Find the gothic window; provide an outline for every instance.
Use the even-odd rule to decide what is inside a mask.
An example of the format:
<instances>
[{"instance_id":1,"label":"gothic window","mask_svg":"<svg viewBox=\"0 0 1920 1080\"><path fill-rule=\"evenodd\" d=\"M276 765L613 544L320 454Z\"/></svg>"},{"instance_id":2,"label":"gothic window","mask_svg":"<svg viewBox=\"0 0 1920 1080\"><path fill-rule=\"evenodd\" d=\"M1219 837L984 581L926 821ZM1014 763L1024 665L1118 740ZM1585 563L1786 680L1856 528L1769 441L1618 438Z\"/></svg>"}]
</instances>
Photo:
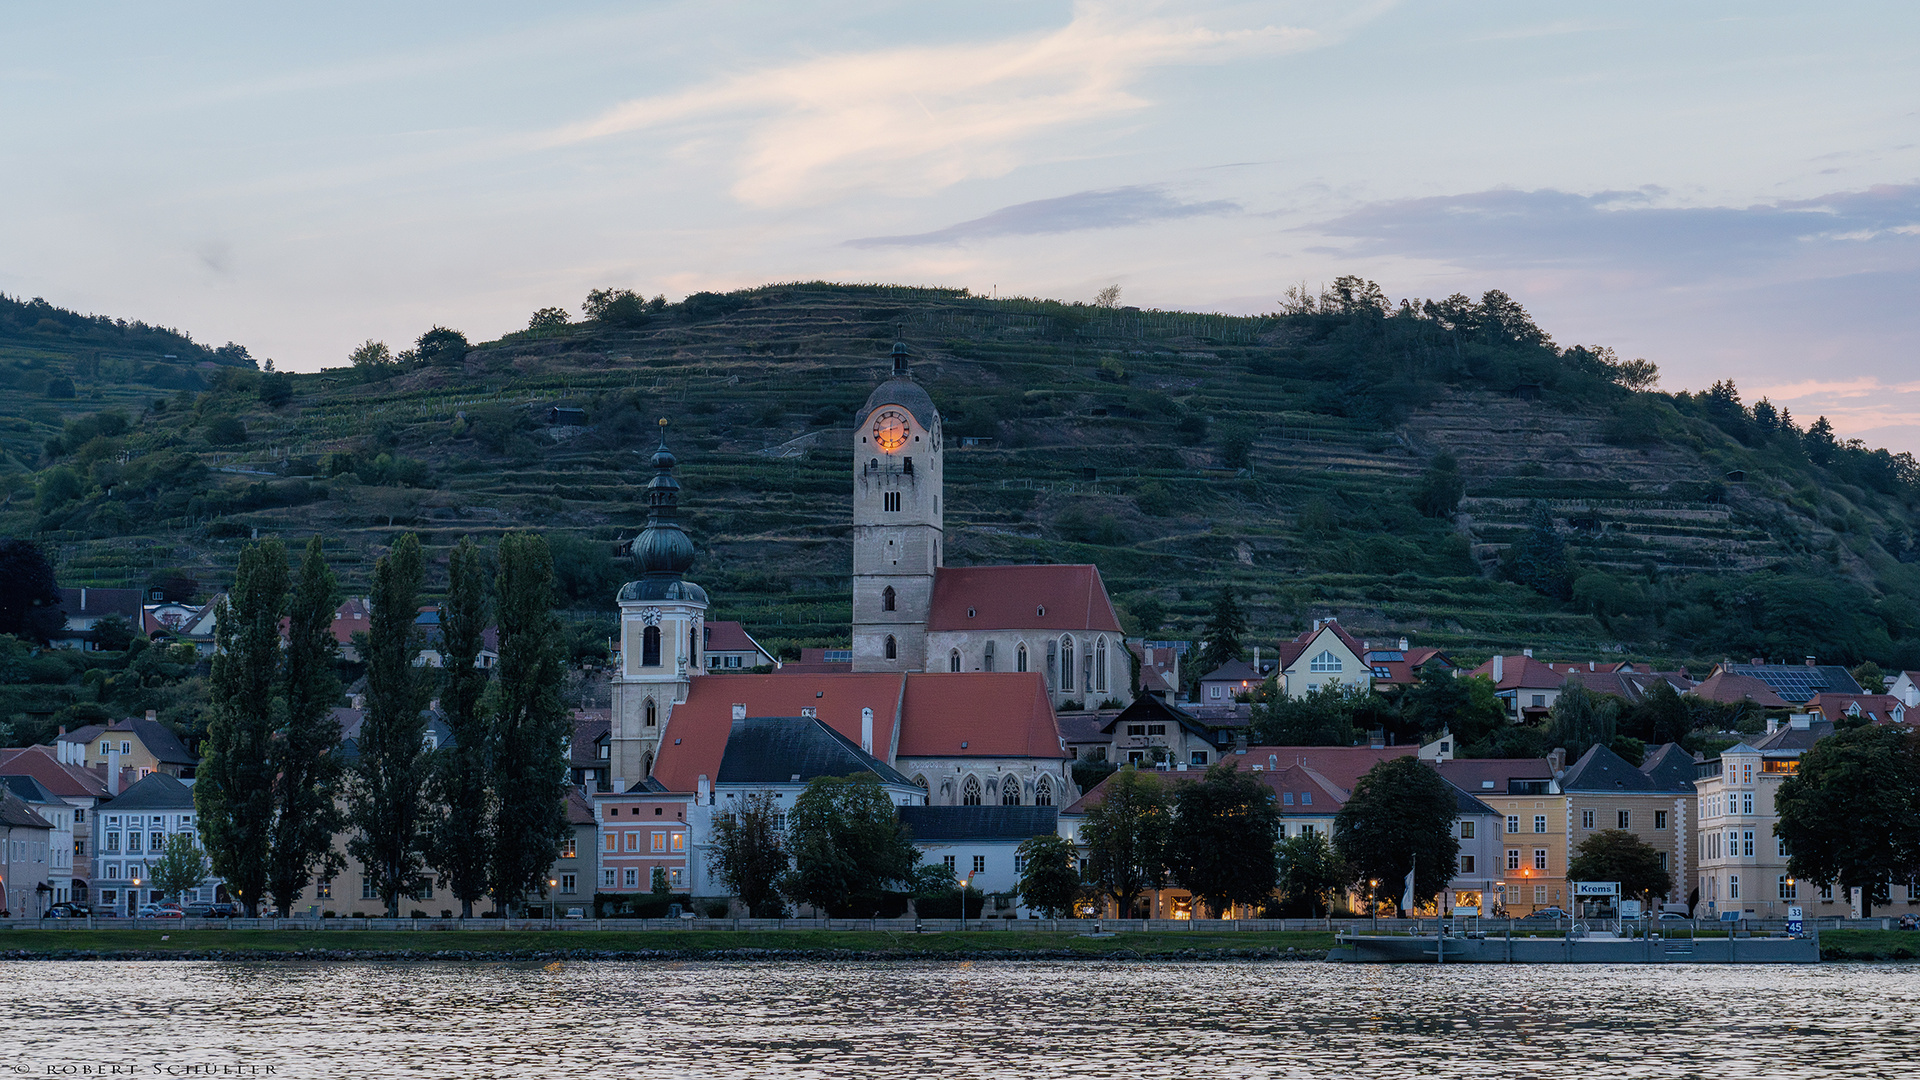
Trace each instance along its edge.
<instances>
[{"instance_id":1,"label":"gothic window","mask_svg":"<svg viewBox=\"0 0 1920 1080\"><path fill-rule=\"evenodd\" d=\"M1053 806L1053 797L1049 778L1043 775L1038 779L1035 789L1035 806Z\"/></svg>"},{"instance_id":2,"label":"gothic window","mask_svg":"<svg viewBox=\"0 0 1920 1080\"><path fill-rule=\"evenodd\" d=\"M653 698L647 698L644 704L644 726L651 728L657 726L657 706Z\"/></svg>"},{"instance_id":3,"label":"gothic window","mask_svg":"<svg viewBox=\"0 0 1920 1080\"><path fill-rule=\"evenodd\" d=\"M1103 635L1097 640L1095 653L1094 668L1094 689L1103 693L1107 688L1107 642Z\"/></svg>"},{"instance_id":4,"label":"gothic window","mask_svg":"<svg viewBox=\"0 0 1920 1080\"><path fill-rule=\"evenodd\" d=\"M661 633L658 626L649 625L644 628L641 660L642 666L659 666L661 662Z\"/></svg>"},{"instance_id":5,"label":"gothic window","mask_svg":"<svg viewBox=\"0 0 1920 1080\"><path fill-rule=\"evenodd\" d=\"M1338 673L1343 670L1342 661L1328 649L1312 659L1310 663L1310 671L1316 673Z\"/></svg>"},{"instance_id":6,"label":"gothic window","mask_svg":"<svg viewBox=\"0 0 1920 1080\"><path fill-rule=\"evenodd\" d=\"M1027 672L1029 668L1028 659L1028 651L1025 643L1021 643L1017 646L1016 653L1016 671L1022 673Z\"/></svg>"},{"instance_id":7,"label":"gothic window","mask_svg":"<svg viewBox=\"0 0 1920 1080\"><path fill-rule=\"evenodd\" d=\"M1066 691L1072 691L1075 687L1074 674L1074 644L1071 636L1062 638L1060 643L1061 653L1061 688Z\"/></svg>"},{"instance_id":8,"label":"gothic window","mask_svg":"<svg viewBox=\"0 0 1920 1080\"><path fill-rule=\"evenodd\" d=\"M883 509L887 511L899 511L901 508L901 493L896 491L883 493Z\"/></svg>"},{"instance_id":9,"label":"gothic window","mask_svg":"<svg viewBox=\"0 0 1920 1080\"><path fill-rule=\"evenodd\" d=\"M982 805L982 795L980 783L976 777L969 776L963 786L962 799L962 805Z\"/></svg>"},{"instance_id":10,"label":"gothic window","mask_svg":"<svg viewBox=\"0 0 1920 1080\"><path fill-rule=\"evenodd\" d=\"M1005 777L1001 783L1001 804L1006 805L1020 805L1021 798L1019 781L1013 777Z\"/></svg>"},{"instance_id":11,"label":"gothic window","mask_svg":"<svg viewBox=\"0 0 1920 1080\"><path fill-rule=\"evenodd\" d=\"M896 610L896 593L892 586L888 586L883 589L882 599L883 603L883 611L887 611L891 612Z\"/></svg>"},{"instance_id":12,"label":"gothic window","mask_svg":"<svg viewBox=\"0 0 1920 1080\"><path fill-rule=\"evenodd\" d=\"M885 638L884 654L885 658L889 660L897 659L897 645L896 640L891 634Z\"/></svg>"},{"instance_id":13,"label":"gothic window","mask_svg":"<svg viewBox=\"0 0 1920 1080\"><path fill-rule=\"evenodd\" d=\"M951 673L959 673L962 669L962 660L960 651L957 649L950 650L949 665L949 669Z\"/></svg>"},{"instance_id":14,"label":"gothic window","mask_svg":"<svg viewBox=\"0 0 1920 1080\"><path fill-rule=\"evenodd\" d=\"M913 778L914 783L920 787L923 791L927 791L929 787L928 781L924 775L915 775Z\"/></svg>"},{"instance_id":15,"label":"gothic window","mask_svg":"<svg viewBox=\"0 0 1920 1080\"><path fill-rule=\"evenodd\" d=\"M990 639L984 644L983 653L983 669L988 672L993 672L995 668L995 643Z\"/></svg>"},{"instance_id":16,"label":"gothic window","mask_svg":"<svg viewBox=\"0 0 1920 1080\"><path fill-rule=\"evenodd\" d=\"M642 767L643 777L650 776L654 758L653 754L650 751L643 754L642 763Z\"/></svg>"}]
</instances>

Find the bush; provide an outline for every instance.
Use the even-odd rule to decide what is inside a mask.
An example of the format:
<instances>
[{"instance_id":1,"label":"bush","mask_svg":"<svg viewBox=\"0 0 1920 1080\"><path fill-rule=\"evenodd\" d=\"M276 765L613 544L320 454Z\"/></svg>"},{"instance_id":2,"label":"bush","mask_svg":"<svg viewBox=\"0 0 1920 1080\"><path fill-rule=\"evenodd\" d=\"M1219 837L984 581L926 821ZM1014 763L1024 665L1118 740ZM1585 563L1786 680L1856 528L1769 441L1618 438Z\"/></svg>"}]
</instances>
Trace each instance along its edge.
<instances>
[{"instance_id":1,"label":"bush","mask_svg":"<svg viewBox=\"0 0 1920 1080\"><path fill-rule=\"evenodd\" d=\"M699 319L720 317L738 310L745 306L745 299L737 296L702 291L689 295L680 306L683 313L690 318Z\"/></svg>"},{"instance_id":2,"label":"bush","mask_svg":"<svg viewBox=\"0 0 1920 1080\"><path fill-rule=\"evenodd\" d=\"M957 890L915 897L915 911L922 918L953 919L960 918L960 892ZM985 895L980 889L970 887L965 890L967 918L979 918L984 907Z\"/></svg>"},{"instance_id":3,"label":"bush","mask_svg":"<svg viewBox=\"0 0 1920 1080\"><path fill-rule=\"evenodd\" d=\"M451 365L460 363L472 348L462 332L436 325L418 339L415 352L420 362L428 364Z\"/></svg>"},{"instance_id":4,"label":"bush","mask_svg":"<svg viewBox=\"0 0 1920 1080\"><path fill-rule=\"evenodd\" d=\"M582 307L583 313L588 319L612 325L632 328L644 325L650 320L646 301L632 290L622 289L596 289L590 291Z\"/></svg>"},{"instance_id":5,"label":"bush","mask_svg":"<svg viewBox=\"0 0 1920 1080\"><path fill-rule=\"evenodd\" d=\"M226 415L216 417L207 423L205 431L208 441L215 446L227 446L243 444L247 441L248 435L245 425L238 417Z\"/></svg>"}]
</instances>

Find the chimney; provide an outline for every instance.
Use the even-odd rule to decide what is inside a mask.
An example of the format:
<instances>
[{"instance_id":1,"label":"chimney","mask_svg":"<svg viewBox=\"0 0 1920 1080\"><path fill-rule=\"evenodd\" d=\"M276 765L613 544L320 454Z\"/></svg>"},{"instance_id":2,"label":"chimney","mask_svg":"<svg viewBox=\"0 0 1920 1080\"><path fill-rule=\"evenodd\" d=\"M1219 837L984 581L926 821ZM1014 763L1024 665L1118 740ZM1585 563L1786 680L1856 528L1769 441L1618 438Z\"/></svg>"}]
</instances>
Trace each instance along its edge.
<instances>
[{"instance_id":1,"label":"chimney","mask_svg":"<svg viewBox=\"0 0 1920 1080\"><path fill-rule=\"evenodd\" d=\"M1590 660L1589 663L1589 671L1592 672L1597 670L1596 665L1596 661Z\"/></svg>"},{"instance_id":2,"label":"chimney","mask_svg":"<svg viewBox=\"0 0 1920 1080\"><path fill-rule=\"evenodd\" d=\"M358 710L365 710L365 695L361 694L356 694L351 696L351 708Z\"/></svg>"},{"instance_id":3,"label":"chimney","mask_svg":"<svg viewBox=\"0 0 1920 1080\"><path fill-rule=\"evenodd\" d=\"M860 743L862 751L871 754L873 746L873 722L874 716L872 708L863 708L861 719L861 734Z\"/></svg>"},{"instance_id":4,"label":"chimney","mask_svg":"<svg viewBox=\"0 0 1920 1080\"><path fill-rule=\"evenodd\" d=\"M1492 678L1496 686L1504 679L1504 656L1497 654L1492 659Z\"/></svg>"},{"instance_id":5,"label":"chimney","mask_svg":"<svg viewBox=\"0 0 1920 1080\"><path fill-rule=\"evenodd\" d=\"M1269 754L1267 764L1268 771L1277 771L1277 755L1273 754Z\"/></svg>"},{"instance_id":6,"label":"chimney","mask_svg":"<svg viewBox=\"0 0 1920 1080\"><path fill-rule=\"evenodd\" d=\"M1401 637L1399 640L1399 649L1403 652L1407 651L1409 647L1409 639L1405 637Z\"/></svg>"},{"instance_id":7,"label":"chimney","mask_svg":"<svg viewBox=\"0 0 1920 1080\"><path fill-rule=\"evenodd\" d=\"M431 698L428 707L428 711L436 713L440 712L440 698Z\"/></svg>"},{"instance_id":8,"label":"chimney","mask_svg":"<svg viewBox=\"0 0 1920 1080\"><path fill-rule=\"evenodd\" d=\"M743 703L732 703L732 720L742 720L746 718L746 710L747 706Z\"/></svg>"},{"instance_id":9,"label":"chimney","mask_svg":"<svg viewBox=\"0 0 1920 1080\"><path fill-rule=\"evenodd\" d=\"M1533 652L1532 648L1524 648L1522 652L1524 657L1531 659L1533 656Z\"/></svg>"},{"instance_id":10,"label":"chimney","mask_svg":"<svg viewBox=\"0 0 1920 1080\"><path fill-rule=\"evenodd\" d=\"M1805 664L1809 667L1816 667L1816 656L1809 655L1805 657Z\"/></svg>"},{"instance_id":11,"label":"chimney","mask_svg":"<svg viewBox=\"0 0 1920 1080\"><path fill-rule=\"evenodd\" d=\"M66 727L62 725L58 727L57 737L66 735Z\"/></svg>"},{"instance_id":12,"label":"chimney","mask_svg":"<svg viewBox=\"0 0 1920 1080\"><path fill-rule=\"evenodd\" d=\"M1253 668L1257 675L1260 670L1260 648L1257 644L1254 648Z\"/></svg>"},{"instance_id":13,"label":"chimney","mask_svg":"<svg viewBox=\"0 0 1920 1080\"><path fill-rule=\"evenodd\" d=\"M703 804L711 805L711 785L707 774L699 774L697 782L697 796L696 805Z\"/></svg>"},{"instance_id":14,"label":"chimney","mask_svg":"<svg viewBox=\"0 0 1920 1080\"><path fill-rule=\"evenodd\" d=\"M1564 769L1567 753L1566 748L1554 748L1547 756L1547 760L1552 771L1557 778Z\"/></svg>"},{"instance_id":15,"label":"chimney","mask_svg":"<svg viewBox=\"0 0 1920 1080\"><path fill-rule=\"evenodd\" d=\"M1766 719L1766 726L1765 728L1766 734L1771 735L1776 733L1778 729L1778 718L1774 716L1770 715Z\"/></svg>"},{"instance_id":16,"label":"chimney","mask_svg":"<svg viewBox=\"0 0 1920 1080\"><path fill-rule=\"evenodd\" d=\"M1247 751L1247 733L1243 730L1236 732L1234 737L1235 751L1236 755L1244 755Z\"/></svg>"},{"instance_id":17,"label":"chimney","mask_svg":"<svg viewBox=\"0 0 1920 1080\"><path fill-rule=\"evenodd\" d=\"M1806 713L1796 713L1789 716L1789 727L1795 730L1810 730L1812 719L1811 715Z\"/></svg>"},{"instance_id":18,"label":"chimney","mask_svg":"<svg viewBox=\"0 0 1920 1080\"><path fill-rule=\"evenodd\" d=\"M153 722L157 720L157 710L146 710L145 715L145 719L150 722Z\"/></svg>"},{"instance_id":19,"label":"chimney","mask_svg":"<svg viewBox=\"0 0 1920 1080\"><path fill-rule=\"evenodd\" d=\"M109 793L112 797L120 794L121 775L120 754L117 743L112 743L110 747L107 759L108 783Z\"/></svg>"},{"instance_id":20,"label":"chimney","mask_svg":"<svg viewBox=\"0 0 1920 1080\"><path fill-rule=\"evenodd\" d=\"M1904 695L1904 704L1909 708L1920 706L1920 682L1914 682L1910 681Z\"/></svg>"},{"instance_id":21,"label":"chimney","mask_svg":"<svg viewBox=\"0 0 1920 1080\"><path fill-rule=\"evenodd\" d=\"M80 591L81 592L80 603L80 608L82 613L86 612L88 589L87 587L82 587Z\"/></svg>"}]
</instances>

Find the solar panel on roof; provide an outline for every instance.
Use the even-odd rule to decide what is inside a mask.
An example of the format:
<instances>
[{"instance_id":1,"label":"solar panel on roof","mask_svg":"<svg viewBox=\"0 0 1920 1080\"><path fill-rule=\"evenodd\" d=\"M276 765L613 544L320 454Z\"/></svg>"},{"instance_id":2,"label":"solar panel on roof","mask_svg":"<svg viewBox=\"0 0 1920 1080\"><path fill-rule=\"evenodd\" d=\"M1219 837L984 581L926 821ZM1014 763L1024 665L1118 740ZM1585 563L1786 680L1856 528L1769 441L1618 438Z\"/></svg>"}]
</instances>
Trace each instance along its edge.
<instances>
[{"instance_id":1,"label":"solar panel on roof","mask_svg":"<svg viewBox=\"0 0 1920 1080\"><path fill-rule=\"evenodd\" d=\"M1365 659L1368 663L1385 662L1404 662L1406 658L1404 653L1396 651L1367 652Z\"/></svg>"}]
</instances>

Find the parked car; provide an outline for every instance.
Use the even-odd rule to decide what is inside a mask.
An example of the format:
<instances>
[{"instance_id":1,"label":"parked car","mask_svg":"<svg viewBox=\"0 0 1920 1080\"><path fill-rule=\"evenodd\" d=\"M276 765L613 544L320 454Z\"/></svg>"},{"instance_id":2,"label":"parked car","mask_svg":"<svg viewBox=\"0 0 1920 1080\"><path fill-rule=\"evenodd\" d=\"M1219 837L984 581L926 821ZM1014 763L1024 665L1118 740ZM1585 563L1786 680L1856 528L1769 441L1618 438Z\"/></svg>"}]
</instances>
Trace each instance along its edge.
<instances>
[{"instance_id":1,"label":"parked car","mask_svg":"<svg viewBox=\"0 0 1920 1080\"><path fill-rule=\"evenodd\" d=\"M183 918L183 912L177 908L172 908L156 904L148 904L143 906L138 910L137 917L142 919L151 918Z\"/></svg>"},{"instance_id":2,"label":"parked car","mask_svg":"<svg viewBox=\"0 0 1920 1080\"><path fill-rule=\"evenodd\" d=\"M91 908L85 904L70 902L62 902L53 905L47 912L46 917L51 918L86 918L92 914Z\"/></svg>"},{"instance_id":3,"label":"parked car","mask_svg":"<svg viewBox=\"0 0 1920 1080\"><path fill-rule=\"evenodd\" d=\"M202 902L186 905L182 910L185 917L195 918L218 919L231 918L235 916L232 905L223 903Z\"/></svg>"},{"instance_id":4,"label":"parked car","mask_svg":"<svg viewBox=\"0 0 1920 1080\"><path fill-rule=\"evenodd\" d=\"M583 908L577 907L569 907L564 917L567 919L584 919L585 917Z\"/></svg>"},{"instance_id":5,"label":"parked car","mask_svg":"<svg viewBox=\"0 0 1920 1080\"><path fill-rule=\"evenodd\" d=\"M1681 913L1669 911L1664 911L1658 914L1658 921L1687 921L1688 916Z\"/></svg>"},{"instance_id":6,"label":"parked car","mask_svg":"<svg viewBox=\"0 0 1920 1080\"><path fill-rule=\"evenodd\" d=\"M1535 911L1523 918L1527 920L1544 920L1565 919L1570 917L1568 912L1557 907L1546 907Z\"/></svg>"}]
</instances>

